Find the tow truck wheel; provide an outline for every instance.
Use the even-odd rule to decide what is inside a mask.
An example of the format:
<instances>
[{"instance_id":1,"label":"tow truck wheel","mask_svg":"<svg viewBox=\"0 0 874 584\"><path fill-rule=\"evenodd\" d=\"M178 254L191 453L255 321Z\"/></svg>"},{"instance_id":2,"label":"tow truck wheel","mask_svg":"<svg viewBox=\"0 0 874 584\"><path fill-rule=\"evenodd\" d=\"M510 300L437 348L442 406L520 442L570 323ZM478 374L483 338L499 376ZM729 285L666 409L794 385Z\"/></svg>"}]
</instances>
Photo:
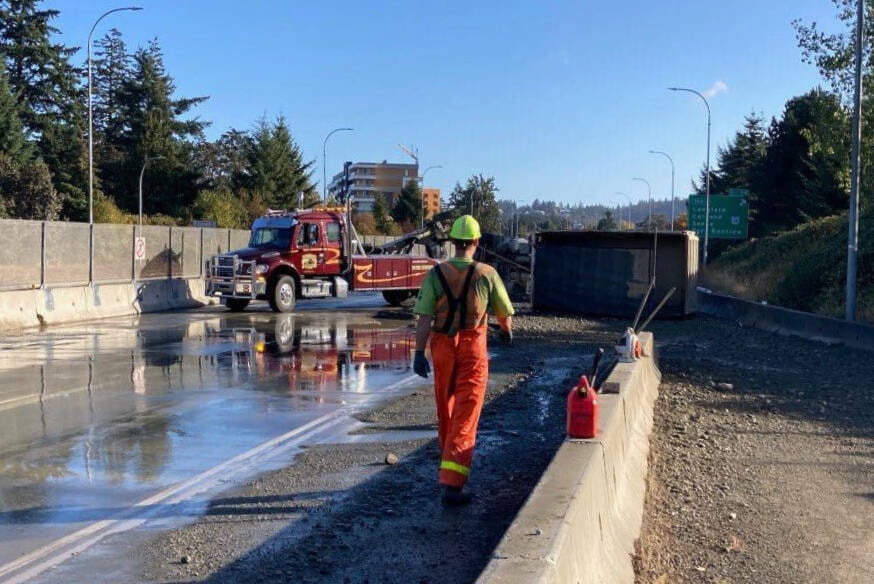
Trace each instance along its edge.
<instances>
[{"instance_id":1,"label":"tow truck wheel","mask_svg":"<svg viewBox=\"0 0 874 584\"><path fill-rule=\"evenodd\" d=\"M414 297L415 291L409 290L387 290L382 292L382 294L386 302L393 306L411 305L410 299Z\"/></svg>"},{"instance_id":2,"label":"tow truck wheel","mask_svg":"<svg viewBox=\"0 0 874 584\"><path fill-rule=\"evenodd\" d=\"M226 301L226 305L231 312L241 312L247 307L251 300L246 299L228 298Z\"/></svg>"},{"instance_id":3,"label":"tow truck wheel","mask_svg":"<svg viewBox=\"0 0 874 584\"><path fill-rule=\"evenodd\" d=\"M274 312L288 313L294 310L296 300L295 291L295 280L290 276L284 275L279 277L274 286L271 294L269 294L269 302L271 307Z\"/></svg>"}]
</instances>

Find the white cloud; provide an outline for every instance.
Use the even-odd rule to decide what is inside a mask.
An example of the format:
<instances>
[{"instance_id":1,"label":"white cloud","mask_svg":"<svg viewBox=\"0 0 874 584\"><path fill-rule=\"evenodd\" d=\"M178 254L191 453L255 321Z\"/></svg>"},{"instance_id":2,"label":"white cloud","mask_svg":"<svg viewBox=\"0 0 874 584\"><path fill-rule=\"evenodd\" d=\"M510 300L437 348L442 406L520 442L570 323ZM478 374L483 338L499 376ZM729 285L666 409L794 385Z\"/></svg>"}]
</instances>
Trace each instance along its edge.
<instances>
[{"instance_id":1,"label":"white cloud","mask_svg":"<svg viewBox=\"0 0 874 584\"><path fill-rule=\"evenodd\" d=\"M727 92L729 88L728 88L727 84L720 80L717 80L712 86L703 93L705 97L709 99L714 97L720 93Z\"/></svg>"}]
</instances>

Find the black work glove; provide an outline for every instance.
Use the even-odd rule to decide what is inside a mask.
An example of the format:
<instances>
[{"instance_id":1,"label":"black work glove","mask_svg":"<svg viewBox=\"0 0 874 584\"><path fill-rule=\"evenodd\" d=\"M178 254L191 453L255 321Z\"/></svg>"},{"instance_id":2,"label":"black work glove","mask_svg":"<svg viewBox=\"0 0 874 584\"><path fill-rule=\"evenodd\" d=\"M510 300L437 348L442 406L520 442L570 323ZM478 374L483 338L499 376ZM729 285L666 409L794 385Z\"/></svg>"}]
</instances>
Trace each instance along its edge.
<instances>
[{"instance_id":1,"label":"black work glove","mask_svg":"<svg viewBox=\"0 0 874 584\"><path fill-rule=\"evenodd\" d=\"M413 366L414 372L418 375L424 378L427 378L431 370L430 365L425 356L424 351L415 351Z\"/></svg>"},{"instance_id":2,"label":"black work glove","mask_svg":"<svg viewBox=\"0 0 874 584\"><path fill-rule=\"evenodd\" d=\"M509 346L513 346L513 334L511 330L507 330L501 329L499 332L499 338L502 344Z\"/></svg>"}]
</instances>

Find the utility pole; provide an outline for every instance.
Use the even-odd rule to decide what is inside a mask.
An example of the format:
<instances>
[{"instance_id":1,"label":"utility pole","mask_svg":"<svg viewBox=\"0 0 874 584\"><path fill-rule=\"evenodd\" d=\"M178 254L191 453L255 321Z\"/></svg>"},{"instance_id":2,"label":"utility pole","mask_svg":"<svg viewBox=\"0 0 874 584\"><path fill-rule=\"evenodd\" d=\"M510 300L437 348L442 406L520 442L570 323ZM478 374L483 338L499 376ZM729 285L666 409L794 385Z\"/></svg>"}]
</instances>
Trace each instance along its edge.
<instances>
[{"instance_id":1,"label":"utility pole","mask_svg":"<svg viewBox=\"0 0 874 584\"><path fill-rule=\"evenodd\" d=\"M857 261L859 230L860 153L862 108L862 66L864 35L864 0L857 0L857 15L855 45L855 73L854 106L851 135L852 142L851 163L851 188L848 224L848 245L845 318L849 321L856 321L856 297Z\"/></svg>"}]
</instances>

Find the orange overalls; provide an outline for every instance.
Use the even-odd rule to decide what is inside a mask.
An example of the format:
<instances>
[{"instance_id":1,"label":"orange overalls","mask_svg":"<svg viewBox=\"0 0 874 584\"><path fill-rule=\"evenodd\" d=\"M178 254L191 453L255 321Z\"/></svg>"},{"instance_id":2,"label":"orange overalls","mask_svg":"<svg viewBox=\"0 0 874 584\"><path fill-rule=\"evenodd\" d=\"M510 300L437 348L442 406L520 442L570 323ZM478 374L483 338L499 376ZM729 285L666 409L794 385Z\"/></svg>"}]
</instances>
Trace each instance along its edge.
<instances>
[{"instance_id":1,"label":"orange overalls","mask_svg":"<svg viewBox=\"0 0 874 584\"><path fill-rule=\"evenodd\" d=\"M430 345L434 371L435 393L438 421L438 436L442 454L438 481L445 486L462 487L467 481L472 460L478 423L485 396L488 372L486 304L477 297L473 283L494 268L475 262L460 269L448 261L434 267L444 293L436 302Z\"/></svg>"}]
</instances>

